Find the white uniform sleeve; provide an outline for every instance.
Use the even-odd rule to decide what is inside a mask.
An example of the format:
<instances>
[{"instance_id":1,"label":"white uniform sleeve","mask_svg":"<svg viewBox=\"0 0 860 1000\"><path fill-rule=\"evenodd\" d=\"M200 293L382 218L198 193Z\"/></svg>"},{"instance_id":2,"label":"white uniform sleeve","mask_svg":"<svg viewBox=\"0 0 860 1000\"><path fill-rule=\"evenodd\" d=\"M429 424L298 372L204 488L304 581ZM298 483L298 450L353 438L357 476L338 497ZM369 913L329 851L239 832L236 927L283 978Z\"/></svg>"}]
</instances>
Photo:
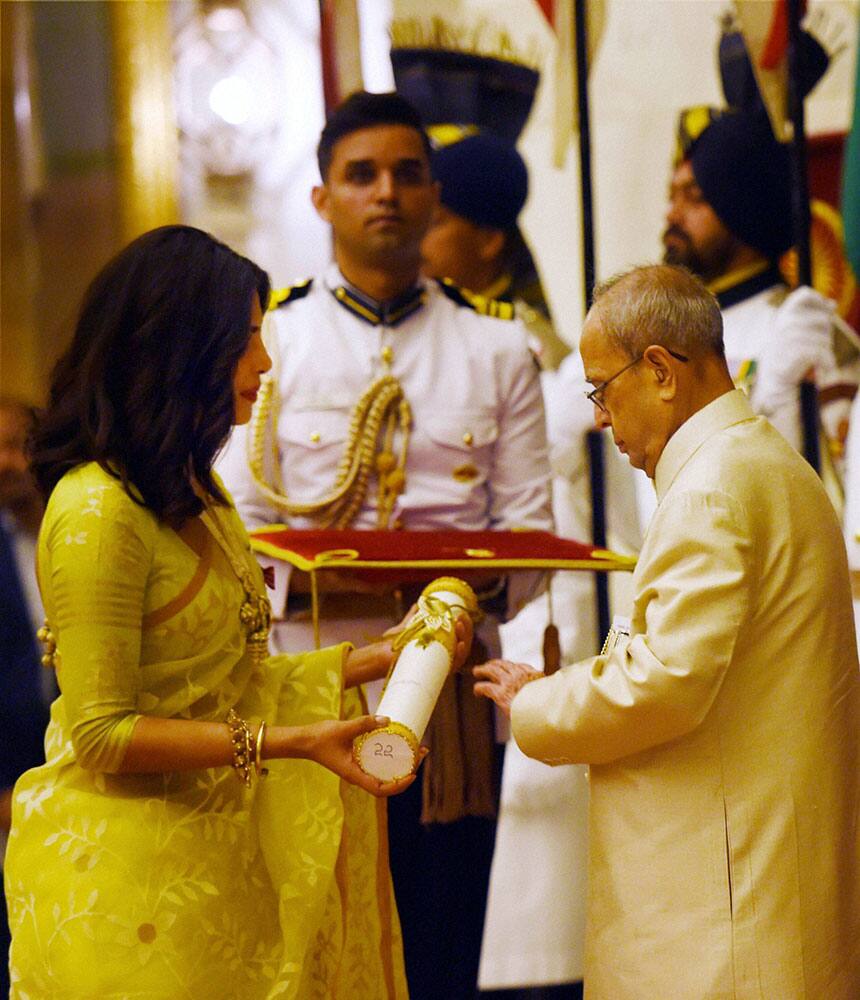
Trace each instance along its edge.
<instances>
[{"instance_id":1,"label":"white uniform sleeve","mask_svg":"<svg viewBox=\"0 0 860 1000\"><path fill-rule=\"evenodd\" d=\"M491 491L489 512L490 526L495 529L507 530L524 527L545 530L553 530L549 484L549 469L545 413L538 371L530 353L524 345L522 351L510 357L510 363L500 375L503 403L498 421L499 430L490 479Z\"/></svg>"},{"instance_id":2,"label":"white uniform sleeve","mask_svg":"<svg viewBox=\"0 0 860 1000\"><path fill-rule=\"evenodd\" d=\"M583 395L590 387L586 381L579 352L575 351L566 357L557 371L543 372L541 378L546 407L550 462L554 474L571 479L581 472L586 461L586 454L584 446L586 433L595 430L593 405Z\"/></svg>"},{"instance_id":3,"label":"white uniform sleeve","mask_svg":"<svg viewBox=\"0 0 860 1000\"><path fill-rule=\"evenodd\" d=\"M695 729L708 712L720 688L748 608L753 604L748 537L735 503L724 495L693 492L663 501L652 529L660 548L644 553L637 569L632 638L607 654L566 666L553 675L526 685L514 699L511 720L514 737L525 754L548 763L606 763L675 739Z\"/></svg>"},{"instance_id":4,"label":"white uniform sleeve","mask_svg":"<svg viewBox=\"0 0 860 1000\"><path fill-rule=\"evenodd\" d=\"M573 537L586 542L591 538L591 489L587 435L596 429L594 421L594 406L584 397L591 387L586 381L580 355L575 351L566 357L557 371L545 371L541 376L547 415L547 427L551 469L554 477L553 489L556 530L563 535L570 532L562 526L572 521L578 525ZM636 552L641 548L642 537L633 470L626 458L615 449L609 432L603 431L603 451L605 463L605 504L609 547ZM578 515L572 518L559 507L556 484L561 479L572 488L567 491L567 507L575 495ZM649 510L654 512L653 487L648 480L651 499Z\"/></svg>"},{"instance_id":5,"label":"white uniform sleeve","mask_svg":"<svg viewBox=\"0 0 860 1000\"><path fill-rule=\"evenodd\" d=\"M552 531L553 527L545 414L538 369L526 346L524 336L522 349L504 356L507 362L500 373L503 404L498 421L499 429L490 479L489 527L500 530L523 528ZM515 573L510 576L508 587L508 614L512 615L521 608L540 586L543 574Z\"/></svg>"},{"instance_id":6,"label":"white uniform sleeve","mask_svg":"<svg viewBox=\"0 0 860 1000\"><path fill-rule=\"evenodd\" d=\"M249 529L278 522L278 513L262 495L252 476L248 462L250 425L234 427L227 444L215 463L215 470L221 478L231 495L237 510L246 528Z\"/></svg>"},{"instance_id":7,"label":"white uniform sleeve","mask_svg":"<svg viewBox=\"0 0 860 1000\"><path fill-rule=\"evenodd\" d=\"M814 370L817 380L837 366L833 352L832 321L835 304L810 288L803 286L789 294L778 310L771 337L761 354L751 402L755 411L767 417L796 448L802 447L801 432L798 416L798 388L808 371Z\"/></svg>"}]
</instances>

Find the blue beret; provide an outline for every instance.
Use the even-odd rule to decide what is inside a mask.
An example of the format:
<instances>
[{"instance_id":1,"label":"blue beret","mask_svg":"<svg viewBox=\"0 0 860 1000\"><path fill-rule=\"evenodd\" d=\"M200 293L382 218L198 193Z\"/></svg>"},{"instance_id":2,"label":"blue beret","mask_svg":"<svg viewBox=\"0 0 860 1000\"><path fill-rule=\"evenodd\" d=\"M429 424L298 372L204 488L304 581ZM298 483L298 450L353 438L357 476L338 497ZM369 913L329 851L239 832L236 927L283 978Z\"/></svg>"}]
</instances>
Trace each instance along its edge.
<instances>
[{"instance_id":1,"label":"blue beret","mask_svg":"<svg viewBox=\"0 0 860 1000\"><path fill-rule=\"evenodd\" d=\"M477 133L435 151L433 155L432 166L434 176L441 186L440 200L447 208L477 225L495 229L508 230L514 228L528 193L528 175L524 161L514 146L497 136L486 133Z\"/></svg>"}]
</instances>

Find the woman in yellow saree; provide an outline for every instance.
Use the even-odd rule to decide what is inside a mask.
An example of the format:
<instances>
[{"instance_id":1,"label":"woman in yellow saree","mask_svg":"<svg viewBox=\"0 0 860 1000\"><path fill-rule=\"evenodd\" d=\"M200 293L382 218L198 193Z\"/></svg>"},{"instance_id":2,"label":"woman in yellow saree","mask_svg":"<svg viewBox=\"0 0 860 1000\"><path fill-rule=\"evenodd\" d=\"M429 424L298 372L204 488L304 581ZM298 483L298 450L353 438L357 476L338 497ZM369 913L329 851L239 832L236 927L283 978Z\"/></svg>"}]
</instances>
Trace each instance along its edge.
<instances>
[{"instance_id":1,"label":"woman in yellow saree","mask_svg":"<svg viewBox=\"0 0 860 1000\"><path fill-rule=\"evenodd\" d=\"M49 501L39 541L38 570L47 618L41 637L61 688L46 737L46 764L23 775L15 788L5 878L13 941L10 955L11 995L19 1000L141 998L400 1000L406 996L399 927L388 871L383 797L404 789L411 779L382 786L359 770L350 755L353 738L378 723L364 714L357 684L386 673L392 656L388 641L356 650L347 644L300 656L266 657L268 607L263 576L212 463L232 424L247 422L262 375L270 365L259 331L270 287L265 272L200 230L175 225L144 234L100 273L87 294L72 345L55 370L50 401L34 443L33 468ZM468 625L458 622L459 653L468 645Z\"/></svg>"}]
</instances>

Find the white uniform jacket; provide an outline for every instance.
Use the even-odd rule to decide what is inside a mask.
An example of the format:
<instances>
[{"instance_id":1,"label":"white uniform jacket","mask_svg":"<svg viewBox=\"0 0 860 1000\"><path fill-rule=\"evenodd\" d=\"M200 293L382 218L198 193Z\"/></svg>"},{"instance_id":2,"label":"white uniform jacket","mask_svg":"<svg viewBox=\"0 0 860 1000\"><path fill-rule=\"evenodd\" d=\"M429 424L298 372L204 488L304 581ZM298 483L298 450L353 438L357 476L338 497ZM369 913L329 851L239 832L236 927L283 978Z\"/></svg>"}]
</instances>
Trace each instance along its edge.
<instances>
[{"instance_id":1,"label":"white uniform jacket","mask_svg":"<svg viewBox=\"0 0 860 1000\"><path fill-rule=\"evenodd\" d=\"M670 439L655 469L658 504L635 571L630 638L608 653L569 666L522 689L512 703L512 732L525 753L550 763L591 763L589 897L585 979L588 1000L824 1000L854 1000L860 996L858 858L860 683L845 552L836 515L812 469L763 418L755 417L742 392L725 393L687 421Z\"/></svg>"},{"instance_id":2,"label":"white uniform jacket","mask_svg":"<svg viewBox=\"0 0 860 1000\"><path fill-rule=\"evenodd\" d=\"M406 485L394 508L391 525L408 530L552 529L544 411L537 368L528 349L525 330L519 322L493 319L453 300L434 282L425 283L418 307L394 325L368 322L342 304L334 293L346 283L334 265L304 296L269 314L267 332L281 404L277 422L277 454L284 491L292 501L313 501L330 491L347 436L351 410L369 384L387 370L399 380L413 413L406 463ZM247 527L279 522L302 528L315 527L313 518L288 518L260 495L247 465L247 430L239 427L219 463L219 470ZM377 528L375 484L372 480L362 507L351 527L370 530ZM276 614L283 610L283 588L272 603Z\"/></svg>"},{"instance_id":3,"label":"white uniform jacket","mask_svg":"<svg viewBox=\"0 0 860 1000\"><path fill-rule=\"evenodd\" d=\"M802 287L791 291L780 281L768 280L768 271L757 278L729 288L718 294L722 309L726 355L730 370L737 384L748 391L755 411L764 416L801 452L803 446L798 387L810 369L814 369L815 382L820 389L857 384L858 375L855 350L851 362L841 357L845 348L834 327L835 304L813 289ZM847 418L851 400L846 396L821 407L821 414L829 438L836 438L839 421Z\"/></svg>"}]
</instances>

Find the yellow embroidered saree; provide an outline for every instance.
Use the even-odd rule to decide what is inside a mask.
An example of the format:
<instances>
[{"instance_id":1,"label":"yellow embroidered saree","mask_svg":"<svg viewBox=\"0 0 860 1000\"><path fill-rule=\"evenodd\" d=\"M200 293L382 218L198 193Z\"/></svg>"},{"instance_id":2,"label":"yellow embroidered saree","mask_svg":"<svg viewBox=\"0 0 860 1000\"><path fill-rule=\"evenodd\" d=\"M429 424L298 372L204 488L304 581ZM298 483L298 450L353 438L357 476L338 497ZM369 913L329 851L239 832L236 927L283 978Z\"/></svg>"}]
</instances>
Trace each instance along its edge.
<instances>
[{"instance_id":1,"label":"yellow embroidered saree","mask_svg":"<svg viewBox=\"0 0 860 1000\"><path fill-rule=\"evenodd\" d=\"M270 761L270 776L247 790L229 767L164 774L116 774L139 715L223 721L231 707L249 721L291 725L361 714L359 695L341 690L345 646L302 655L274 657L255 667L237 617L245 593L222 551L208 535L199 551L129 498L114 479L92 463L75 469L61 480L49 502L39 542L39 571L46 612L57 643L56 667L60 689L46 737L47 764L24 774L15 787L5 879L13 941L10 957L12 996L21 1000L89 998L266 998L400 1000L406 996L399 927L388 870L385 805L310 761ZM233 510L221 519L244 547L248 542Z\"/></svg>"}]
</instances>

